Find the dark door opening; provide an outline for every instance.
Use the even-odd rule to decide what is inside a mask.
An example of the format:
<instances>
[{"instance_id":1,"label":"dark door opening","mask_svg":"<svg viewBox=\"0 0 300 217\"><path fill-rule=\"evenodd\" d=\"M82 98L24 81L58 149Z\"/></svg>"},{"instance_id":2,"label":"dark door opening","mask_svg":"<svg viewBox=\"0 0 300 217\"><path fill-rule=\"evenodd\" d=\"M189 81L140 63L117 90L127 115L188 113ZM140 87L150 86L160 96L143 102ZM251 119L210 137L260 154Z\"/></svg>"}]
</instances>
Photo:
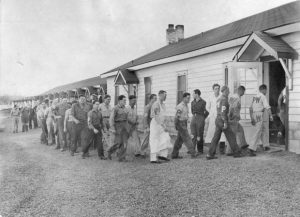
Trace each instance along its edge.
<instances>
[{"instance_id":1,"label":"dark door opening","mask_svg":"<svg viewBox=\"0 0 300 217\"><path fill-rule=\"evenodd\" d=\"M279 116L278 99L281 93L286 86L286 81L285 72L280 62L279 61L275 61L269 63L269 101L271 108L274 120L274 122L270 122L270 142L284 145L285 143L285 135L287 135L285 131L286 119L287 115L286 111L284 114L283 123L280 119Z\"/></svg>"}]
</instances>

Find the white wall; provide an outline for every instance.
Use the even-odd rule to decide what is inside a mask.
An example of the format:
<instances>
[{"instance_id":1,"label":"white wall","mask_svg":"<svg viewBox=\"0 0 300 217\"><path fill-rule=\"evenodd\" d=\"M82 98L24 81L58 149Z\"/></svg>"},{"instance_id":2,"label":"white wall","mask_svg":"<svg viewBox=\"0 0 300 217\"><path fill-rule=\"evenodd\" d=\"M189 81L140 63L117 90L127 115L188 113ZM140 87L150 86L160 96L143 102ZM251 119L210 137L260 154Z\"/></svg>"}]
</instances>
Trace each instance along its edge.
<instances>
[{"instance_id":1,"label":"white wall","mask_svg":"<svg viewBox=\"0 0 300 217\"><path fill-rule=\"evenodd\" d=\"M289 34L288 34L281 37L284 41L288 43L290 46L296 50L299 56L297 60L293 60L293 88L289 93L289 132L289 149L291 152L295 152L300 155L300 58L300 32Z\"/></svg>"},{"instance_id":2,"label":"white wall","mask_svg":"<svg viewBox=\"0 0 300 217\"><path fill-rule=\"evenodd\" d=\"M202 97L206 100L212 92L212 85L215 83L224 84L224 76L223 63L231 61L238 48L238 47L200 56L180 61L157 66L149 68L138 70L137 75L140 81L138 88L138 114L142 115L145 102L145 96L144 77L152 77L152 92L157 94L159 90L167 90L167 97L166 104L168 113L172 116L174 115L177 98L177 74L183 72L187 72L187 88L190 93L195 89L200 89L202 93Z\"/></svg>"}]
</instances>

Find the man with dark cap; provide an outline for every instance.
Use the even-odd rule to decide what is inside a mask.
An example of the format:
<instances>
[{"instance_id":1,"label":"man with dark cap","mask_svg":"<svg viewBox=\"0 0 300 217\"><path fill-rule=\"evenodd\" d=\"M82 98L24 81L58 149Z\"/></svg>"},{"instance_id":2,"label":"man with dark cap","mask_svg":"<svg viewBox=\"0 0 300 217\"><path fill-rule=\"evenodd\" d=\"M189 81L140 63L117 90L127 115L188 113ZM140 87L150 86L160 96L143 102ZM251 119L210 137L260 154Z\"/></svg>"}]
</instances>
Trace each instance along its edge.
<instances>
[{"instance_id":1,"label":"man with dark cap","mask_svg":"<svg viewBox=\"0 0 300 217\"><path fill-rule=\"evenodd\" d=\"M236 136L229 125L228 124L228 117L229 109L228 96L230 92L228 87L224 85L221 89L222 94L220 98L218 99L217 104L217 115L215 123L216 127L214 135L210 145L209 152L206 157L207 160L216 159L215 155L217 146L219 142L222 133L223 131L225 135L233 152L233 156L236 157L242 157L240 150L237 144L236 137Z\"/></svg>"},{"instance_id":2,"label":"man with dark cap","mask_svg":"<svg viewBox=\"0 0 300 217\"><path fill-rule=\"evenodd\" d=\"M195 91L194 89L194 99L191 104L191 110L193 117L192 116L191 126L190 124L192 138L193 144L195 148L197 145L197 149L199 154L203 154L203 146L204 140L203 136L204 132L205 120L209 113L206 109L206 102L200 97L201 93L200 89L196 89Z\"/></svg>"},{"instance_id":3,"label":"man with dark cap","mask_svg":"<svg viewBox=\"0 0 300 217\"><path fill-rule=\"evenodd\" d=\"M187 126L187 122L189 117L189 111L188 104L190 101L190 93L184 93L182 102L178 104L176 108L175 121L175 127L178 132L177 134L177 138L174 144L174 146L172 154L172 159L181 159L182 157L183 156L179 156L179 151L181 148L183 143L185 144L192 159L197 157L195 149L191 138L188 132Z\"/></svg>"},{"instance_id":4,"label":"man with dark cap","mask_svg":"<svg viewBox=\"0 0 300 217\"><path fill-rule=\"evenodd\" d=\"M65 98L63 98L61 104L60 102L57 106L57 109L56 116L55 116L57 124L58 130L58 136L59 142L57 145L56 149L62 148L61 149L61 151L65 151L67 150L67 146L66 135L64 132L64 123L66 110L69 109L69 104L68 106L67 99Z\"/></svg>"},{"instance_id":5,"label":"man with dark cap","mask_svg":"<svg viewBox=\"0 0 300 217\"><path fill-rule=\"evenodd\" d=\"M76 103L72 105L71 114L70 114L74 123L75 123L72 129L72 140L71 144L72 144L71 152L71 156L74 156L74 154L77 148L78 139L80 138L81 140L81 144L83 149L83 151L85 147L89 145L90 139L90 135L89 131L87 117L88 119L88 113L91 109L91 105L90 104L86 102L86 99L84 95L80 95L78 103ZM83 153L82 156L83 158L88 156L88 151L87 153Z\"/></svg>"},{"instance_id":6,"label":"man with dark cap","mask_svg":"<svg viewBox=\"0 0 300 217\"><path fill-rule=\"evenodd\" d=\"M99 107L100 103L98 101L94 101L93 108L92 110L88 112L88 126L91 131L92 136L91 137L91 141L88 146L84 147L83 152L83 158L84 158L87 152L92 141L93 140L98 152L98 156L101 160L105 160L103 147L102 138L103 120L100 110L99 112Z\"/></svg>"},{"instance_id":7,"label":"man with dark cap","mask_svg":"<svg viewBox=\"0 0 300 217\"><path fill-rule=\"evenodd\" d=\"M119 150L117 156L118 154L118 158L119 162L125 161L126 163L126 152L128 139L127 120L128 113L126 108L125 107L126 102L126 98L123 94L118 97L118 103L113 109L111 113L110 120L110 130L114 135L115 133L115 141L107 151L108 155L108 159L112 160L111 156L115 151Z\"/></svg>"}]
</instances>

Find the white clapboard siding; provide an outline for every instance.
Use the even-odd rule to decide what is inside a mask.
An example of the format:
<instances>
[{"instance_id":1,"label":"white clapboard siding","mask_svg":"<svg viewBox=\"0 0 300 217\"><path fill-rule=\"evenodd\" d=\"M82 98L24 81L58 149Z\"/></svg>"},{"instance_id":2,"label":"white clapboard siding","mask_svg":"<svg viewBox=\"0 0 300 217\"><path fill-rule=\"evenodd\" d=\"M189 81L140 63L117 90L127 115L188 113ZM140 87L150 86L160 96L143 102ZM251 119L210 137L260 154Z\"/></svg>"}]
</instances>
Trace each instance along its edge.
<instances>
[{"instance_id":1,"label":"white clapboard siding","mask_svg":"<svg viewBox=\"0 0 300 217\"><path fill-rule=\"evenodd\" d=\"M138 89L138 113L140 116L143 112L143 108L145 103L145 96L144 77L152 77L152 88L151 92L157 94L159 90L167 90L167 98L166 102L167 110L171 117L174 113L177 101L177 74L183 72L187 73L187 91L191 93L195 89L200 89L202 93L202 97L204 98L208 97L212 90L212 84L217 83L224 84L224 80L223 63L231 61L238 49L238 47L200 56L180 61L157 66L137 71L137 75L140 82Z\"/></svg>"},{"instance_id":2,"label":"white clapboard siding","mask_svg":"<svg viewBox=\"0 0 300 217\"><path fill-rule=\"evenodd\" d=\"M114 104L115 98L115 91L114 87L115 89L114 82L114 76L110 77L108 77L107 80L107 94L111 96L111 106L115 105Z\"/></svg>"}]
</instances>

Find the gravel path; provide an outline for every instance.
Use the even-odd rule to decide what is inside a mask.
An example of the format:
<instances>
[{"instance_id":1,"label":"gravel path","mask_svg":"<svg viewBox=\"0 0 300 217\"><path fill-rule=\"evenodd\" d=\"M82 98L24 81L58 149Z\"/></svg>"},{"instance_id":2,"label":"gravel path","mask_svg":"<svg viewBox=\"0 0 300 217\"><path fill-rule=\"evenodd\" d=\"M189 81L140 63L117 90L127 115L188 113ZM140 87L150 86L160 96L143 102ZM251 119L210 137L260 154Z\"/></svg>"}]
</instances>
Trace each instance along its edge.
<instances>
[{"instance_id":1,"label":"gravel path","mask_svg":"<svg viewBox=\"0 0 300 217\"><path fill-rule=\"evenodd\" d=\"M195 160L187 158L160 165L149 164L148 160L136 160L126 163L119 163L115 161L100 161L96 156L96 152L92 150L90 158L83 160L78 153L74 158L67 153L58 152L51 147L39 144L40 129L30 131L28 134L10 134L6 132L0 134L0 213L3 217L62 216L79 217L108 216L115 217L124 216L129 217L190 216L260 216L300 216L300 156L285 152L269 154L261 154L255 158L248 157L237 159L226 157L211 161L205 161L204 156Z\"/></svg>"}]
</instances>

